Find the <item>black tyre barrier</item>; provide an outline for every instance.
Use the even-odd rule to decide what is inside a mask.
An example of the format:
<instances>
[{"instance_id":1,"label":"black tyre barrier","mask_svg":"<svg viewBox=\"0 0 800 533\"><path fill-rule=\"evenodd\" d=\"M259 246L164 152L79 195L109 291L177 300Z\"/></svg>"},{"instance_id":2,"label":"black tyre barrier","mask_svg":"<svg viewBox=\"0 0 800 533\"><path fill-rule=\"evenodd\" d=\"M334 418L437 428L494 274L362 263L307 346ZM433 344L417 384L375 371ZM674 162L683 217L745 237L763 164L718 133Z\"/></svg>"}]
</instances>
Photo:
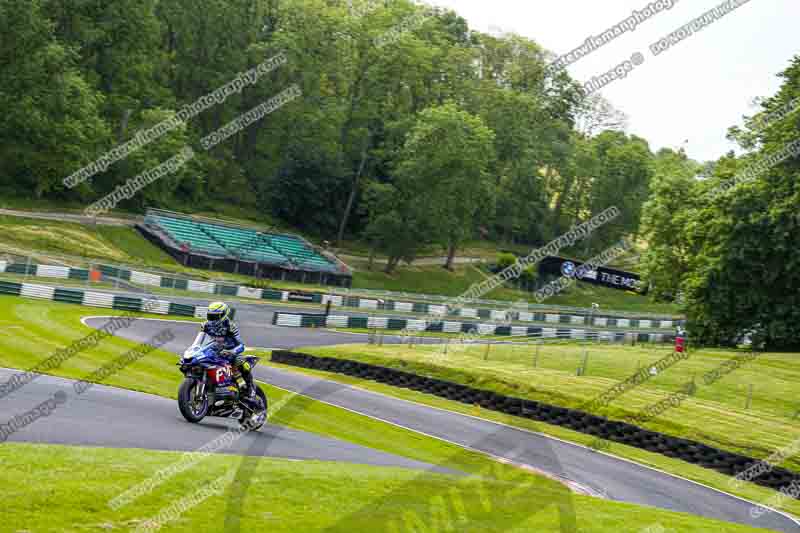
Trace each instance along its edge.
<instances>
[{"instance_id":1,"label":"black tyre barrier","mask_svg":"<svg viewBox=\"0 0 800 533\"><path fill-rule=\"evenodd\" d=\"M272 352L272 362L304 368L327 371L354 376L422 392L495 411L569 428L582 433L635 447L694 464L728 475L734 476L759 463L758 459L721 450L701 443L648 430L623 422L610 420L593 414L577 410L545 404L532 400L516 398L439 379L421 376L390 368L341 359L318 357L289 351L277 350ZM789 485L794 481L800 482L800 474L780 467L773 467L771 471L751 480L753 483L776 490Z\"/></svg>"}]
</instances>

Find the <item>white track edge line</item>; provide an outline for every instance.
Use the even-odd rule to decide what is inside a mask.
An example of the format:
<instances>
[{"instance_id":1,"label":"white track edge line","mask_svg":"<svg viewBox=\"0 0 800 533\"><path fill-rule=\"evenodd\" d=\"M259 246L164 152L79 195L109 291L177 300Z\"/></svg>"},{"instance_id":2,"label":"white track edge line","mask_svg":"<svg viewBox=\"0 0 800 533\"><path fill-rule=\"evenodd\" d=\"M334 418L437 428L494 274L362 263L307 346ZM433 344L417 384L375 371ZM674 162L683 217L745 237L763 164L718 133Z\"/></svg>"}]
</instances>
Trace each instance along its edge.
<instances>
[{"instance_id":1,"label":"white track edge line","mask_svg":"<svg viewBox=\"0 0 800 533\"><path fill-rule=\"evenodd\" d=\"M140 320L157 321L177 323L186 324L196 324L195 320L200 320L195 317L187 317L188 320L165 319L153 318L147 318L131 317L135 320ZM117 315L93 315L91 316L85 316L80 319L81 323L85 326L93 329L97 329L85 323L86 320L106 318L110 318L111 319L120 317Z\"/></svg>"},{"instance_id":2,"label":"white track edge line","mask_svg":"<svg viewBox=\"0 0 800 533\"><path fill-rule=\"evenodd\" d=\"M592 488L570 479L562 476L541 470L531 465L527 465L522 463L459 443L416 429L372 415L326 401L261 380L256 380L262 383L278 389L283 390L291 394L305 397L313 401L318 402L362 416L415 433L450 444L457 447L481 454L494 460L506 464L510 464L522 469L532 471L538 475L551 479L560 482L566 485L572 484L587 492L598 497L602 494Z\"/></svg>"}]
</instances>

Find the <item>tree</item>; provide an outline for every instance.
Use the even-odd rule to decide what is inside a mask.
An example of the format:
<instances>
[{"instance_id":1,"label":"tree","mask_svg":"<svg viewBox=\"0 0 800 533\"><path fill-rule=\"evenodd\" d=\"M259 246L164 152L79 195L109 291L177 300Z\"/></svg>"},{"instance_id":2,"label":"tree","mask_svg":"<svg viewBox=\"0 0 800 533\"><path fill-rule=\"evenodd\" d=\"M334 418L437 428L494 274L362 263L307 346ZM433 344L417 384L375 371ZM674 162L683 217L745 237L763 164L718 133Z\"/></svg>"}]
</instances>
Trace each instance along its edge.
<instances>
[{"instance_id":1,"label":"tree","mask_svg":"<svg viewBox=\"0 0 800 533\"><path fill-rule=\"evenodd\" d=\"M604 247L623 236L638 233L642 206L647 199L652 171L652 154L646 141L636 136L628 136L622 132L606 131L591 139L591 145L597 160L588 195L588 211L595 215L614 205L621 211L621 215L612 222L596 230L591 239L595 249ZM590 246L588 238L585 245Z\"/></svg>"},{"instance_id":2,"label":"tree","mask_svg":"<svg viewBox=\"0 0 800 533\"><path fill-rule=\"evenodd\" d=\"M432 239L445 247L448 253L445 268L451 269L457 249L477 226L480 214L492 203L494 189L488 167L494 159L494 133L477 117L459 109L454 103L449 102L441 106L434 106L420 113L417 123L410 133L399 157L396 172L398 188L414 198L415 209L429 218L433 227Z\"/></svg>"},{"instance_id":3,"label":"tree","mask_svg":"<svg viewBox=\"0 0 800 533\"><path fill-rule=\"evenodd\" d=\"M510 242L520 240L527 243L544 240L549 233L542 222L547 220L548 207L543 178L538 170L550 161L551 153L549 149L550 134L557 128L546 114L541 101L532 95L521 93L489 83L484 83L476 95L478 113L487 126L495 132L495 152L497 156L492 169L497 193L497 207L494 223L501 236Z\"/></svg>"},{"instance_id":4,"label":"tree","mask_svg":"<svg viewBox=\"0 0 800 533\"><path fill-rule=\"evenodd\" d=\"M591 137L603 131L624 131L627 126L628 118L626 114L616 108L599 93L592 93L585 98L581 103L578 109L576 117L576 128L579 133L587 137Z\"/></svg>"},{"instance_id":5,"label":"tree","mask_svg":"<svg viewBox=\"0 0 800 533\"><path fill-rule=\"evenodd\" d=\"M800 142L800 114L796 110L781 119L762 124L760 130L746 132L747 139L757 139L757 150L740 158L726 156L715 165L713 177L703 187L703 202L689 227L689 239L693 254L684 286L687 296L687 316L691 333L701 342L711 344L731 344L748 331L754 332L757 340L773 350L797 350L800 345L800 256L797 252L800 241L800 218L797 207L800 203L800 154L796 151L756 177L743 180L723 193L707 193L722 181L728 181L751 164L783 150L791 143ZM795 57L788 69L781 74L785 81L777 95L762 102L763 113L770 116L800 96L800 57Z\"/></svg>"},{"instance_id":6,"label":"tree","mask_svg":"<svg viewBox=\"0 0 800 533\"><path fill-rule=\"evenodd\" d=\"M373 251L378 251L388 256L385 273L392 273L401 260L411 263L421 247L429 242L427 236L431 232L426 218L420 210L415 209L413 197L398 190L392 184L373 182L366 187L364 207L369 221L365 231L365 235Z\"/></svg>"},{"instance_id":7,"label":"tree","mask_svg":"<svg viewBox=\"0 0 800 533\"><path fill-rule=\"evenodd\" d=\"M688 159L684 153L663 148L656 156L653 162L653 177L650 183L650 193L649 198L642 208L642 235L647 243L642 262L645 280L651 287L651 295L656 299L674 301L689 270L692 252L688 233L690 225L694 222L698 206L702 201L700 195L701 187L696 178L701 169L700 165Z\"/></svg>"},{"instance_id":8,"label":"tree","mask_svg":"<svg viewBox=\"0 0 800 533\"><path fill-rule=\"evenodd\" d=\"M391 185L401 196L410 186L397 171L408 154L407 145L425 110L451 105L479 120L495 134L490 147L496 157L476 151L478 170L435 177L432 189L397 211L395 220L439 219L423 238L445 246L449 268L459 245L479 231L482 237L538 246L587 217L613 194L620 181L598 172L625 159L612 150L600 152L596 139L578 131L589 101L565 71L549 71L547 52L536 42L518 35L495 37L475 32L458 13L405 0L387 2L368 0L107 0L39 0L23 5L16 1L0 4L7 21L16 19L20 24L4 26L17 50L4 49L2 98L8 112L0 121L4 133L2 185L12 195L91 200L165 160L185 144L195 147L196 157L181 171L161 180L119 207L138 211L150 205L183 210L189 206L212 212L226 206L263 214L321 238L366 238L377 226L365 196L372 183ZM130 155L80 186L65 192L59 181L118 145L281 52L287 63L222 99L178 128ZM299 84L303 96L236 133L208 153L197 149L199 140L293 84ZM615 127L613 110L598 104L595 119L604 127ZM429 209L411 213L421 199L429 203ZM468 188L459 185L472 177L478 180ZM453 135L435 140L441 144Z\"/></svg>"},{"instance_id":9,"label":"tree","mask_svg":"<svg viewBox=\"0 0 800 533\"><path fill-rule=\"evenodd\" d=\"M40 198L47 195L63 194L62 180L84 164L89 163L111 134L101 116L104 97L83 78L76 67L77 53L55 40L53 24L47 19L41 0L8 0L0 4L0 33L6 46L0 47L0 117L0 160L2 164L0 184L11 189L23 191L28 197Z\"/></svg>"}]
</instances>

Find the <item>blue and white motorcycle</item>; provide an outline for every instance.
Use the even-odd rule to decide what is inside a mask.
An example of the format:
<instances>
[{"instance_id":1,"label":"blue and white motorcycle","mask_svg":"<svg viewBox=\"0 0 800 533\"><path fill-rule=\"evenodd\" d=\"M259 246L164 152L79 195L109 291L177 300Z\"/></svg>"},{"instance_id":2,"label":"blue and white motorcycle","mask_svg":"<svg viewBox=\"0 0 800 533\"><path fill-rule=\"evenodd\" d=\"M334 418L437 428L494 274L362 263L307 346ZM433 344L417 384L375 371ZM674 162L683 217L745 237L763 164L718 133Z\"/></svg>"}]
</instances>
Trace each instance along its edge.
<instances>
[{"instance_id":1,"label":"blue and white motorcycle","mask_svg":"<svg viewBox=\"0 0 800 533\"><path fill-rule=\"evenodd\" d=\"M177 364L185 378L178 391L178 404L181 413L188 422L197 423L207 416L235 418L243 425L247 425L250 430L257 430L265 424L268 411L267 397L260 387L256 386L257 410L241 401L241 392L247 386L241 375L228 359L222 355L222 344L219 339L207 336L203 343L194 345L187 349L182 358ZM253 368L259 362L259 357L251 356L246 359Z\"/></svg>"}]
</instances>

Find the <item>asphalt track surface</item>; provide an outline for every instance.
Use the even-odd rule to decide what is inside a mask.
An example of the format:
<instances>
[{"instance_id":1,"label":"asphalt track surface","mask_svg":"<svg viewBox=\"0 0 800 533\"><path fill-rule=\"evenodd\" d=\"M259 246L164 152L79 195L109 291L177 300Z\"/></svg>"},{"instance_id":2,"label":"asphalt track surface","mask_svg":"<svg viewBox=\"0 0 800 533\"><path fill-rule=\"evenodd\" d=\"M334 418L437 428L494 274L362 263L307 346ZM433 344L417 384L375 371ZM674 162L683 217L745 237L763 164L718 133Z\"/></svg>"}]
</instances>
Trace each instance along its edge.
<instances>
[{"instance_id":1,"label":"asphalt track surface","mask_svg":"<svg viewBox=\"0 0 800 533\"><path fill-rule=\"evenodd\" d=\"M347 409L542 471L569 481L612 500L650 506L785 532L800 532L800 525L790 517L775 512L766 513L756 520L749 515L752 503L702 485L580 446L542 435L477 418L430 407L343 385L335 382L281 369L256 367L256 376L259 380ZM244 337L250 345L273 348L364 342L364 336L315 330L276 327L243 313L239 322ZM170 328L176 338L163 348L179 354L192 342L198 330L198 324L166 320L148 320L142 319L116 333L122 337L139 342L145 342L163 329ZM171 423L167 428L175 441L182 442L184 431L191 431L198 426ZM87 318L84 322L93 327L102 327L107 318ZM141 419L144 424L151 423L150 418L144 414ZM175 410L173 405L171 415L174 423ZM269 426L264 431L271 432L275 427ZM131 431L139 431L131 424Z\"/></svg>"},{"instance_id":2,"label":"asphalt track surface","mask_svg":"<svg viewBox=\"0 0 800 533\"><path fill-rule=\"evenodd\" d=\"M219 437L228 429L237 429L238 423L234 420L211 417L198 424L190 424L180 415L175 401L157 396L97 385L78 396L73 388L71 380L49 376L40 377L0 401L0 417L4 422L31 409L62 390L66 395L66 401L60 405L44 420L37 421L10 436L7 441L120 448L134 448L179 451L193 451ZM362 464L430 470L432 465L330 438L268 424L258 432L245 434L223 452L244 455L259 438L264 441L260 447L267 456L303 460L339 461ZM0 380L4 382L19 371L0 368ZM437 468L441 473L453 471Z\"/></svg>"}]
</instances>

